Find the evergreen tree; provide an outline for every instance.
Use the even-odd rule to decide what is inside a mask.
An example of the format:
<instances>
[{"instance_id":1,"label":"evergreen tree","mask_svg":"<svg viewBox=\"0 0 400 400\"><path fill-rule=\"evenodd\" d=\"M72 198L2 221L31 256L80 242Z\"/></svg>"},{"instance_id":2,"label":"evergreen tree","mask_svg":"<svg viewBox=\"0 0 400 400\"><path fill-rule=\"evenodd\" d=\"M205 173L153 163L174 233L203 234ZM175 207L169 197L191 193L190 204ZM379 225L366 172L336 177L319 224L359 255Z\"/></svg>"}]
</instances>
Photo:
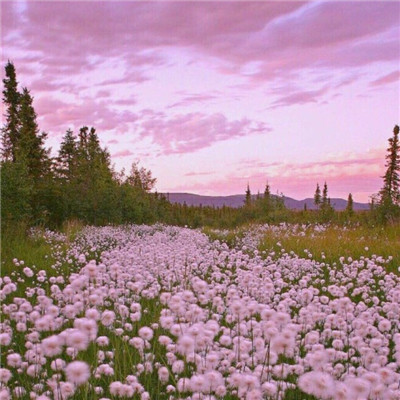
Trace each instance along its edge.
<instances>
[{"instance_id":1,"label":"evergreen tree","mask_svg":"<svg viewBox=\"0 0 400 400\"><path fill-rule=\"evenodd\" d=\"M77 147L76 137L71 129L68 129L65 134L61 143L57 160L57 172L58 176L70 182L73 176L75 167L76 167Z\"/></svg>"},{"instance_id":2,"label":"evergreen tree","mask_svg":"<svg viewBox=\"0 0 400 400\"><path fill-rule=\"evenodd\" d=\"M268 182L267 182L264 192L264 199L270 199L271 197L270 186Z\"/></svg>"},{"instance_id":3,"label":"evergreen tree","mask_svg":"<svg viewBox=\"0 0 400 400\"><path fill-rule=\"evenodd\" d=\"M384 176L383 175L384 183L383 187L380 192L380 203L383 205L400 205L400 190L399 192L400 181L399 172L400 174L399 132L399 126L395 125L393 132L393 137L389 138L389 146L387 150L386 161L386 166L387 170Z\"/></svg>"},{"instance_id":4,"label":"evergreen tree","mask_svg":"<svg viewBox=\"0 0 400 400\"><path fill-rule=\"evenodd\" d=\"M351 193L349 193L347 202L346 211L350 216L353 215L354 211L353 206L353 198Z\"/></svg>"},{"instance_id":5,"label":"evergreen tree","mask_svg":"<svg viewBox=\"0 0 400 400\"><path fill-rule=\"evenodd\" d=\"M76 155L73 167L76 171L72 184L75 193L75 199L73 209L77 217L94 224L104 223L117 217L118 209L115 205L117 201L117 192L118 182L114 179L114 175L111 166L111 158L107 149L101 147L99 139L95 129L85 126L80 129L77 145Z\"/></svg>"},{"instance_id":6,"label":"evergreen tree","mask_svg":"<svg viewBox=\"0 0 400 400\"><path fill-rule=\"evenodd\" d=\"M32 181L29 177L25 163L15 162L10 160L1 162L1 223L2 227L7 225L8 221L13 223L16 221L28 222L32 215L31 202L33 188Z\"/></svg>"},{"instance_id":7,"label":"evergreen tree","mask_svg":"<svg viewBox=\"0 0 400 400\"><path fill-rule=\"evenodd\" d=\"M321 191L318 183L317 182L316 190L314 196L314 204L318 207L320 206L321 202Z\"/></svg>"},{"instance_id":8,"label":"evergreen tree","mask_svg":"<svg viewBox=\"0 0 400 400\"><path fill-rule=\"evenodd\" d=\"M321 204L322 208L326 208L329 204L328 195L328 189L326 181L324 184L322 195L322 199Z\"/></svg>"},{"instance_id":9,"label":"evergreen tree","mask_svg":"<svg viewBox=\"0 0 400 400\"><path fill-rule=\"evenodd\" d=\"M18 92L16 74L13 64L8 62L6 66L6 77L4 81L3 101L6 107L6 122L2 129L3 163L11 162L15 167L2 164L2 179L19 180L21 187L17 190L11 190L7 182L2 182L2 188L6 191L1 195L5 203L10 202L9 210L14 210L15 213L20 213L22 207L26 210L22 215L28 215L28 208L31 223L43 222L49 213L47 205L49 195L48 184L51 183L50 170L51 162L48 155L49 153L43 145L47 134L39 133L36 113L33 106L33 100L28 89L24 88L22 93ZM20 192L25 194L23 207L21 205ZM12 212L8 212L6 219L10 219ZM29 207L25 207L27 203Z\"/></svg>"},{"instance_id":10,"label":"evergreen tree","mask_svg":"<svg viewBox=\"0 0 400 400\"><path fill-rule=\"evenodd\" d=\"M51 174L51 161L49 158L49 151L45 147L45 140L47 135L44 133L39 133L39 128L37 122L37 116L33 106L33 99L28 89L24 88L20 97L19 121L20 125L19 138L15 149L16 158L25 164L29 177L32 181L33 190L30 201L32 213L31 221L34 223L47 223L50 216L49 203L55 204L53 200L52 182L53 178Z\"/></svg>"},{"instance_id":11,"label":"evergreen tree","mask_svg":"<svg viewBox=\"0 0 400 400\"><path fill-rule=\"evenodd\" d=\"M334 209L331 204L331 200L328 196L328 187L326 181L324 184L321 203L320 204L320 208L321 216L324 222L325 222L329 221L332 217L334 213Z\"/></svg>"},{"instance_id":12,"label":"evergreen tree","mask_svg":"<svg viewBox=\"0 0 400 400\"><path fill-rule=\"evenodd\" d=\"M16 153L17 143L19 139L19 129L20 125L19 120L19 110L20 94L18 91L18 84L14 65L9 60L5 67L5 79L3 79L4 88L3 93L3 100L5 111L5 124L2 129L2 154L3 160L8 161L16 162Z\"/></svg>"},{"instance_id":13,"label":"evergreen tree","mask_svg":"<svg viewBox=\"0 0 400 400\"><path fill-rule=\"evenodd\" d=\"M45 175L49 168L49 151L45 149L44 144L47 135L44 133L39 134L39 130L37 122L37 116L33 106L33 99L30 94L28 89L24 88L20 100L20 110L19 115L20 125L19 140L16 146L16 156L24 159L27 165L30 176L36 181Z\"/></svg>"},{"instance_id":14,"label":"evergreen tree","mask_svg":"<svg viewBox=\"0 0 400 400\"><path fill-rule=\"evenodd\" d=\"M267 183L264 191L263 202L263 210L266 214L267 213L272 210L272 198L270 188L270 186L267 181Z\"/></svg>"},{"instance_id":15,"label":"evergreen tree","mask_svg":"<svg viewBox=\"0 0 400 400\"><path fill-rule=\"evenodd\" d=\"M245 194L245 200L244 202L246 207L250 207L251 205L251 193L250 189L249 184L247 184L247 188Z\"/></svg>"}]
</instances>

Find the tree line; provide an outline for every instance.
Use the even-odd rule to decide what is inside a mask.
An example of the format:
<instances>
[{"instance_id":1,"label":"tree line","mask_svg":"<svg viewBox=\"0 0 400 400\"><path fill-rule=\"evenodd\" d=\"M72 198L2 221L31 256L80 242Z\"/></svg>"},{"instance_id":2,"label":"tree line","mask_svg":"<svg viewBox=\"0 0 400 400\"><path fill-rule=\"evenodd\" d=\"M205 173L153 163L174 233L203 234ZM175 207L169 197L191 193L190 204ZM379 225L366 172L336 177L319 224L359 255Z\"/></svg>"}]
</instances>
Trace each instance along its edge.
<instances>
[{"instance_id":1,"label":"tree line","mask_svg":"<svg viewBox=\"0 0 400 400\"><path fill-rule=\"evenodd\" d=\"M2 225L19 222L25 222L29 225L41 224L54 227L60 226L65 220L76 219L89 224L125 223L123 222L148 223L159 220L168 210L169 204L164 197L150 192L156 182L149 171L135 163L127 174L113 170L109 151L101 146L96 128L83 126L76 135L70 128L64 135L57 156L51 157L49 150L44 147L47 135L39 130L36 113L33 106L33 98L27 88L19 89L14 65L9 61L5 68L3 97L5 123L2 128L1 193L1 213Z\"/></svg>"},{"instance_id":2,"label":"tree line","mask_svg":"<svg viewBox=\"0 0 400 400\"><path fill-rule=\"evenodd\" d=\"M366 218L391 222L400 216L400 187L399 128L396 124L389 145L386 160L386 170L383 188L372 200L370 214L354 213L351 192L348 198L347 209L343 212L337 213L331 205L326 182L321 190L318 183L314 196L317 211L304 209L298 212L285 208L283 195L272 195L270 186L267 182L264 193L252 196L248 184L243 206L237 209L229 207L197 207L170 203L165 195L152 192L156 181L150 171L134 163L128 173L114 171L109 151L101 145L95 127L82 126L77 133L69 129L65 132L57 155L53 157L45 146L47 134L40 131L31 93L26 87L19 90L15 67L10 61L5 65L3 100L5 121L1 131L1 226L19 223L30 225L40 224L54 228L59 227L66 221L76 219L88 224L102 225L112 223L152 223L158 221L176 225L230 227L251 221L268 222L294 221L301 222L322 222L331 221L344 222L355 219Z\"/></svg>"}]
</instances>

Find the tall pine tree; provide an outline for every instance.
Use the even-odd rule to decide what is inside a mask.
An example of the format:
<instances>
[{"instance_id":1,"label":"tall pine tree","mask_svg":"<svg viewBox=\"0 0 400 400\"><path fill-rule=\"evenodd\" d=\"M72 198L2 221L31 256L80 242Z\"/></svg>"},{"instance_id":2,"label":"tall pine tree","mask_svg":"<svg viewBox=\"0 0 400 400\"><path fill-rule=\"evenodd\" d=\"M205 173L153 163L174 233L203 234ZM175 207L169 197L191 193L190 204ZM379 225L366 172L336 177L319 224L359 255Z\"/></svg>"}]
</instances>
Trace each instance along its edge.
<instances>
[{"instance_id":1,"label":"tall pine tree","mask_svg":"<svg viewBox=\"0 0 400 400\"><path fill-rule=\"evenodd\" d=\"M387 170L384 176L383 175L384 183L383 187L380 192L380 203L383 205L400 205L400 193L399 189L400 185L400 179L399 175L400 171L399 134L399 126L395 125L393 132L393 137L389 138L389 146L387 150L386 161L386 166Z\"/></svg>"},{"instance_id":2,"label":"tall pine tree","mask_svg":"<svg viewBox=\"0 0 400 400\"><path fill-rule=\"evenodd\" d=\"M353 198L351 193L349 193L347 202L346 211L349 216L353 215L354 214L353 203Z\"/></svg>"},{"instance_id":3,"label":"tall pine tree","mask_svg":"<svg viewBox=\"0 0 400 400\"><path fill-rule=\"evenodd\" d=\"M5 112L5 124L2 129L2 154L3 160L8 161L16 162L16 153L17 143L19 139L19 126L20 128L19 116L20 94L18 91L18 84L14 65L9 60L5 67L5 79L3 79L4 88L3 93L3 100Z\"/></svg>"},{"instance_id":4,"label":"tall pine tree","mask_svg":"<svg viewBox=\"0 0 400 400\"><path fill-rule=\"evenodd\" d=\"M317 182L316 190L314 196L314 204L318 207L320 206L321 202L321 191L318 183Z\"/></svg>"},{"instance_id":5,"label":"tall pine tree","mask_svg":"<svg viewBox=\"0 0 400 400\"><path fill-rule=\"evenodd\" d=\"M328 189L327 184L325 181L323 189L322 196L321 204L322 208L326 208L330 202L328 199Z\"/></svg>"},{"instance_id":6,"label":"tall pine tree","mask_svg":"<svg viewBox=\"0 0 400 400\"><path fill-rule=\"evenodd\" d=\"M20 157L26 162L30 176L36 181L44 176L48 172L49 166L49 151L44 147L44 143L47 136L46 133L39 133L36 113L33 107L33 100L28 89L24 88L20 98L20 106L19 117L20 121L19 140L16 146L16 152L17 158Z\"/></svg>"},{"instance_id":7,"label":"tall pine tree","mask_svg":"<svg viewBox=\"0 0 400 400\"><path fill-rule=\"evenodd\" d=\"M245 198L244 203L246 207L250 207L251 205L251 193L250 189L249 184L247 184L247 188L245 194Z\"/></svg>"},{"instance_id":8,"label":"tall pine tree","mask_svg":"<svg viewBox=\"0 0 400 400\"><path fill-rule=\"evenodd\" d=\"M65 134L62 140L60 147L58 156L56 160L57 164L56 170L59 177L69 182L72 180L74 174L74 170L76 166L77 146L76 137L71 129L68 129Z\"/></svg>"}]
</instances>

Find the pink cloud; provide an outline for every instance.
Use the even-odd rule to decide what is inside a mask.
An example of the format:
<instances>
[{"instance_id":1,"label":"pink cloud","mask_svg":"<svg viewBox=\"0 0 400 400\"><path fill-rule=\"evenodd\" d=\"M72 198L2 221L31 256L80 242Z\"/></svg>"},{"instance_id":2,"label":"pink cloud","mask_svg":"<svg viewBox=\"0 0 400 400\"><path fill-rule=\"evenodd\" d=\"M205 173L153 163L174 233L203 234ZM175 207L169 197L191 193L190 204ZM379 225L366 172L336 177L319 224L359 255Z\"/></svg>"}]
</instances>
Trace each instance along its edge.
<instances>
[{"instance_id":1,"label":"pink cloud","mask_svg":"<svg viewBox=\"0 0 400 400\"><path fill-rule=\"evenodd\" d=\"M217 98L217 94L207 93L192 93L194 94L189 94L181 98L181 100L170 105L168 108L182 107L186 107L196 103L202 103L211 101Z\"/></svg>"},{"instance_id":2,"label":"pink cloud","mask_svg":"<svg viewBox=\"0 0 400 400\"><path fill-rule=\"evenodd\" d=\"M11 2L1 3L4 56L13 56L17 69L30 78L30 87L34 93L64 92L75 95L92 87L92 83L80 78L80 74L102 71L105 65L118 59L121 70L116 75L104 77L97 84L98 96L90 101L87 97L79 106L70 104L60 106L40 120L47 131L71 124L91 123L99 128L124 133L136 116L128 109L136 104L136 98L118 100L110 97L112 89L145 82L152 78L152 68L163 66L168 62L162 50L180 49L189 50L196 59L213 61L209 64L220 72L245 77L255 87L264 82L282 82L282 91L275 93L270 109L320 102L329 91L338 91L332 81L336 70L347 68L346 72L341 71L342 81L351 83L356 78L348 69L366 67L375 62L396 62L399 58L399 3L379 2L358 3L354 2L233 2L56 2L26 2L26 11L22 12ZM204 138L190 138L188 133L179 132L170 145L165 146L164 138L155 139L154 125L163 126L164 134L174 125L174 119L170 118L164 125L159 121L146 122L150 137L162 144L165 152L183 152L205 147L215 141L237 136L233 131L242 132L244 127L226 125L221 129L230 133L217 135L212 128L222 122L202 119L211 133L196 133ZM210 102L219 96L215 93L190 93L168 107L177 109ZM293 85L305 71L332 71L318 82L322 87L302 89ZM397 76L393 73L371 82L373 86L396 81ZM246 73L244 67L250 63L259 65L250 73ZM129 108L121 113L113 110L112 105ZM101 102L101 98L111 100L106 104Z\"/></svg>"},{"instance_id":3,"label":"pink cloud","mask_svg":"<svg viewBox=\"0 0 400 400\"><path fill-rule=\"evenodd\" d=\"M119 105L123 105L132 106L136 104L137 103L136 99L132 98L127 98L129 99L118 99L114 101L114 104Z\"/></svg>"},{"instance_id":4,"label":"pink cloud","mask_svg":"<svg viewBox=\"0 0 400 400\"><path fill-rule=\"evenodd\" d=\"M93 125L99 130L119 130L126 131L129 125L137 119L137 115L129 111L116 111L108 107L107 103L100 101L96 101L90 98L83 98L80 104L63 102L63 101L50 97L41 97L34 101L34 105L38 113L41 126L46 130L54 131L61 130L65 130L73 125L76 128L86 125Z\"/></svg>"},{"instance_id":5,"label":"pink cloud","mask_svg":"<svg viewBox=\"0 0 400 400\"><path fill-rule=\"evenodd\" d=\"M111 92L108 90L106 90L102 89L104 90L99 90L96 95L96 97L100 98L102 97L106 97L106 98L111 96Z\"/></svg>"},{"instance_id":6,"label":"pink cloud","mask_svg":"<svg viewBox=\"0 0 400 400\"><path fill-rule=\"evenodd\" d=\"M298 105L301 104L314 103L318 102L321 96L326 93L327 89L326 87L320 89L314 90L296 91L286 95L284 95L273 102L271 108L276 108L284 106Z\"/></svg>"},{"instance_id":7,"label":"pink cloud","mask_svg":"<svg viewBox=\"0 0 400 400\"><path fill-rule=\"evenodd\" d=\"M377 193L382 185L382 180L378 174L374 172L349 173L344 170L338 171L334 174L328 176L325 180L320 174L305 174L298 176L297 169L292 172L288 171L286 175L271 175L267 173L258 172L250 173L244 175L237 173L232 173L222 178L217 179L213 179L203 183L198 182L194 183L183 184L168 190L171 191L182 191L215 195L229 195L233 194L244 193L248 183L253 194L256 194L258 190L262 192L265 187L267 180L271 187L272 193L282 193L287 196L299 199L313 196L318 181L322 185L326 179L330 197L339 197L346 198L349 192L352 193L356 201L360 201L367 202L371 193Z\"/></svg>"},{"instance_id":8,"label":"pink cloud","mask_svg":"<svg viewBox=\"0 0 400 400\"><path fill-rule=\"evenodd\" d=\"M117 152L112 155L112 157L116 158L120 158L125 157L132 156L134 153L127 149L126 150L122 150Z\"/></svg>"},{"instance_id":9,"label":"pink cloud","mask_svg":"<svg viewBox=\"0 0 400 400\"><path fill-rule=\"evenodd\" d=\"M390 83L399 82L400 78L400 71L398 70L397 70L383 76L375 80L370 83L371 86L379 86L384 85Z\"/></svg>"},{"instance_id":10,"label":"pink cloud","mask_svg":"<svg viewBox=\"0 0 400 400\"><path fill-rule=\"evenodd\" d=\"M205 176L212 175L216 172L208 171L203 172L191 171L193 172L188 172L183 175L188 177L195 176Z\"/></svg>"},{"instance_id":11,"label":"pink cloud","mask_svg":"<svg viewBox=\"0 0 400 400\"><path fill-rule=\"evenodd\" d=\"M201 113L192 113L170 117L163 113L146 110L141 114L140 129L140 135L143 137L150 137L152 141L160 146L164 154L183 153L193 152L203 148L208 147L217 142L234 138L253 134L269 132L270 128L263 123L257 123L244 118L240 120L230 121L223 115L219 113L209 115Z\"/></svg>"},{"instance_id":12,"label":"pink cloud","mask_svg":"<svg viewBox=\"0 0 400 400\"><path fill-rule=\"evenodd\" d=\"M206 180L200 182L183 184L169 191L186 191L205 194L223 195L243 193L248 182L253 193L263 190L267 181L271 186L273 194L277 191L282 192L286 195L296 198L312 197L317 183L323 184L327 180L330 197L345 197L351 191L358 201L368 201L371 193L378 192L382 184L382 177L384 170L384 160L385 150L377 147L364 154L346 154L331 156L322 161L313 161L302 163L296 163L253 161L244 160L238 162L237 168L223 177Z\"/></svg>"},{"instance_id":13,"label":"pink cloud","mask_svg":"<svg viewBox=\"0 0 400 400\"><path fill-rule=\"evenodd\" d=\"M375 61L399 59L399 50L396 46L399 18L399 4L386 2L326 2L312 3L290 2L237 2L233 3L213 2L80 2L28 2L25 16L27 22L22 24L18 13L12 11L13 7L6 3L1 6L4 11L2 23L6 32L19 31L17 45L24 49L34 50L42 54L41 62L45 67L46 74L69 73L74 74L96 68L102 60L115 56L125 59L129 68L121 79L111 79L108 83L125 82L144 78L141 67L159 65L165 61L154 51L161 47L171 47L192 48L203 54L210 55L229 62L236 71L245 63L252 61L261 61L260 71L251 77L261 79L270 79L288 71L296 71L306 68L321 68L347 65L360 66ZM10 46L15 37L5 35L5 47ZM393 32L377 42L376 37L386 32ZM99 57L97 61L90 60L89 55ZM43 20L50 21L43 25Z\"/></svg>"}]
</instances>

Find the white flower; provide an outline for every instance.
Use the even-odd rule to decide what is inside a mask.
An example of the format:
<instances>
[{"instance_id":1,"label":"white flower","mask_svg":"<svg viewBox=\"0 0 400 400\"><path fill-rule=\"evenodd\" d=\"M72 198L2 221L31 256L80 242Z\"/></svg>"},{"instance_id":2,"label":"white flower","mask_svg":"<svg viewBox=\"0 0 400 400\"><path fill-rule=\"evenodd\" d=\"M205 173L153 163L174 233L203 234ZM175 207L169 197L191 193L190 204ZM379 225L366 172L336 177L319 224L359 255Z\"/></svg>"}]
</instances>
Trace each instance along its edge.
<instances>
[{"instance_id":1,"label":"white flower","mask_svg":"<svg viewBox=\"0 0 400 400\"><path fill-rule=\"evenodd\" d=\"M87 363L80 361L74 361L67 365L65 369L67 380L72 383L79 385L84 383L89 379L90 375L90 371L89 366Z\"/></svg>"}]
</instances>

